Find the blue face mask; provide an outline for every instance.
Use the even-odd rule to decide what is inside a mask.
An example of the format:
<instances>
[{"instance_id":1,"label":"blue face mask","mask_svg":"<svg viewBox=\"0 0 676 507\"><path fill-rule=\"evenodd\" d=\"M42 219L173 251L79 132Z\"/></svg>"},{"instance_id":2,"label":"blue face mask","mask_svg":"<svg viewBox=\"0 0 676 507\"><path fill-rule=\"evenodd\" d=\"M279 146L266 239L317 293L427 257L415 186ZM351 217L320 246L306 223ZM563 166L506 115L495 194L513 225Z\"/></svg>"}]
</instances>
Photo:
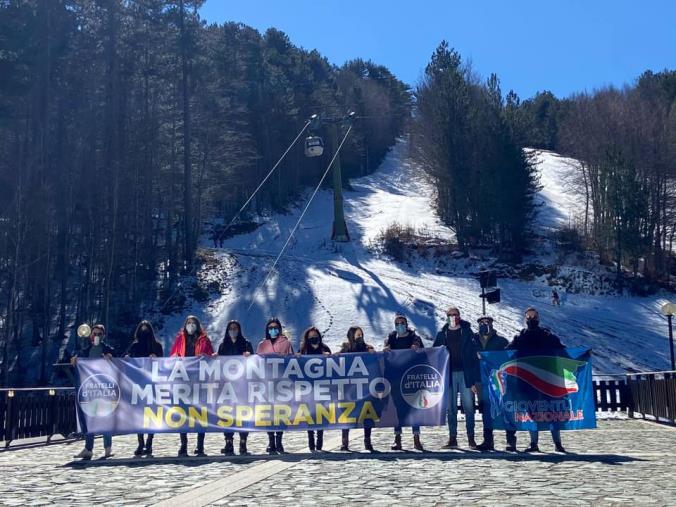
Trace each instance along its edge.
<instances>
[{"instance_id":1,"label":"blue face mask","mask_svg":"<svg viewBox=\"0 0 676 507\"><path fill-rule=\"evenodd\" d=\"M396 332L400 335L402 335L406 333L406 326L402 324L399 324L395 326Z\"/></svg>"},{"instance_id":2,"label":"blue face mask","mask_svg":"<svg viewBox=\"0 0 676 507\"><path fill-rule=\"evenodd\" d=\"M268 333L271 338L276 338L279 334L279 329L277 328L272 328L268 330Z\"/></svg>"},{"instance_id":3,"label":"blue face mask","mask_svg":"<svg viewBox=\"0 0 676 507\"><path fill-rule=\"evenodd\" d=\"M480 336L481 335L485 336L488 335L490 332L490 326L489 328L488 324L480 324L479 329Z\"/></svg>"}]
</instances>

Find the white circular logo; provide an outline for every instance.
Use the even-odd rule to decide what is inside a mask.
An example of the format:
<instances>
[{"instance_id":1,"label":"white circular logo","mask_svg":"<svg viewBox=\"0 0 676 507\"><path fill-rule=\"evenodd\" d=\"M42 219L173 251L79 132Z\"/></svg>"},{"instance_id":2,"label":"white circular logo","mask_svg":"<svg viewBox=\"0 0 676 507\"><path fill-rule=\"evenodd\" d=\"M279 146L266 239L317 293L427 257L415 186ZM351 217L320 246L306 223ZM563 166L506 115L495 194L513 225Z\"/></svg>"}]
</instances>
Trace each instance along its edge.
<instances>
[{"instance_id":1,"label":"white circular logo","mask_svg":"<svg viewBox=\"0 0 676 507\"><path fill-rule=\"evenodd\" d=\"M118 405L120 400L120 389L116 380L105 374L95 374L88 377L82 382L78 392L78 401L79 405L85 414L92 417L104 417L109 415L114 412Z\"/></svg>"},{"instance_id":2,"label":"white circular logo","mask_svg":"<svg viewBox=\"0 0 676 507\"><path fill-rule=\"evenodd\" d=\"M429 409L437 405L442 399L444 394L445 388L442 375L434 367L427 365L417 365L408 369L404 374L401 381L401 391L403 399L412 407L418 409Z\"/></svg>"}]
</instances>

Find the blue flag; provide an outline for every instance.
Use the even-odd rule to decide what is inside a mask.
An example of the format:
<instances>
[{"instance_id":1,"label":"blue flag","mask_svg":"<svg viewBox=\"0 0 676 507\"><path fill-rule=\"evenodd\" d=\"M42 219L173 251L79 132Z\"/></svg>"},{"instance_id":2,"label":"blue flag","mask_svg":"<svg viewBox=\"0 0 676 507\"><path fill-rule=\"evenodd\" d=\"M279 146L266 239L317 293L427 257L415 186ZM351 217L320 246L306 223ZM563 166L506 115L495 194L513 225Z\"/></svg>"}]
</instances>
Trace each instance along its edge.
<instances>
[{"instance_id":1,"label":"blue flag","mask_svg":"<svg viewBox=\"0 0 676 507\"><path fill-rule=\"evenodd\" d=\"M554 428L564 430L596 428L596 422L591 357L591 350L583 348L566 348L524 353L510 350L481 353L482 396L490 402L490 413L494 429L519 430L543 430Z\"/></svg>"}]
</instances>

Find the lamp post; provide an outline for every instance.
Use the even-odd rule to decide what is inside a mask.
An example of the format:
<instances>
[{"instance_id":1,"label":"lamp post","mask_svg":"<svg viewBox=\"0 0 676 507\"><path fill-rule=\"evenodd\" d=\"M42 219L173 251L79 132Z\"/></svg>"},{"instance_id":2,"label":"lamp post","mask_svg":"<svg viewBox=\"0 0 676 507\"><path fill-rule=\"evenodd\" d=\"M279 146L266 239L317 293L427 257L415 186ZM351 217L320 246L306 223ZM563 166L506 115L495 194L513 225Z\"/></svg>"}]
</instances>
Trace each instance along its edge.
<instances>
[{"instance_id":1,"label":"lamp post","mask_svg":"<svg viewBox=\"0 0 676 507\"><path fill-rule=\"evenodd\" d=\"M661 308L661 312L666 316L668 321L669 339L670 348L671 366L671 371L676 371L676 363L674 353L674 345L673 336L672 319L676 312L676 303L665 303Z\"/></svg>"}]
</instances>

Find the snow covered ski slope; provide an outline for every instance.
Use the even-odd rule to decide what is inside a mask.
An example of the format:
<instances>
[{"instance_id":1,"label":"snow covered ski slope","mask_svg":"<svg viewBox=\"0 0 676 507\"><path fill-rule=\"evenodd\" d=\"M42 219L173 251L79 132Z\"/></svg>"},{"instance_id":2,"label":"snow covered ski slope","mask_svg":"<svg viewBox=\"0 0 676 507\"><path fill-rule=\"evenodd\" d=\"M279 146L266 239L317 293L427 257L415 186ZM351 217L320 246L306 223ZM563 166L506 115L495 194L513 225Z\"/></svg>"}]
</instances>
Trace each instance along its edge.
<instances>
[{"instance_id":1,"label":"snow covered ski slope","mask_svg":"<svg viewBox=\"0 0 676 507\"><path fill-rule=\"evenodd\" d=\"M255 343L260 342L268 316L278 316L289 331L294 345L305 328L313 324L324 332L325 342L336 351L351 324L363 327L367 340L381 350L385 336L392 329L394 312L403 312L421 336L431 339L443 322L445 308L455 304L476 330L476 319L481 313L478 282L473 275L482 266L467 258L456 261L453 274L440 270L433 260L422 259L410 265L400 264L373 253L368 246L385 227L394 222L425 229L427 233L446 240L453 238L453 233L438 220L433 209L434 189L407 159L407 143L401 140L391 151L375 174L352 181L352 190L345 192L345 210L352 243L335 245L329 239L332 222L332 193L324 190L317 195L288 249L265 288L254 295L254 290L263 279L301 212L302 206L286 215L276 215L254 232L229 239L222 249L212 250L217 263L201 276L221 280L222 293L214 295L209 304L195 303L190 310L202 318L215 344L222 340L228 319L237 319L242 322L245 335ZM487 312L496 319L495 328L510 339L522 326L522 311L531 304L540 310L543 325L552 329L568 346L588 346L594 350L596 372L615 373L631 370L668 369L668 346L665 323L658 311L661 298L614 297L567 294L561 307L553 307L549 300L549 290L544 281L529 282L501 279L503 303L490 306ZM557 181L569 168L554 153L537 153L544 186L539 221L544 226L553 227L566 220L577 201L557 186ZM176 315L164 323L163 332L166 341L179 327L185 315Z\"/></svg>"}]
</instances>

